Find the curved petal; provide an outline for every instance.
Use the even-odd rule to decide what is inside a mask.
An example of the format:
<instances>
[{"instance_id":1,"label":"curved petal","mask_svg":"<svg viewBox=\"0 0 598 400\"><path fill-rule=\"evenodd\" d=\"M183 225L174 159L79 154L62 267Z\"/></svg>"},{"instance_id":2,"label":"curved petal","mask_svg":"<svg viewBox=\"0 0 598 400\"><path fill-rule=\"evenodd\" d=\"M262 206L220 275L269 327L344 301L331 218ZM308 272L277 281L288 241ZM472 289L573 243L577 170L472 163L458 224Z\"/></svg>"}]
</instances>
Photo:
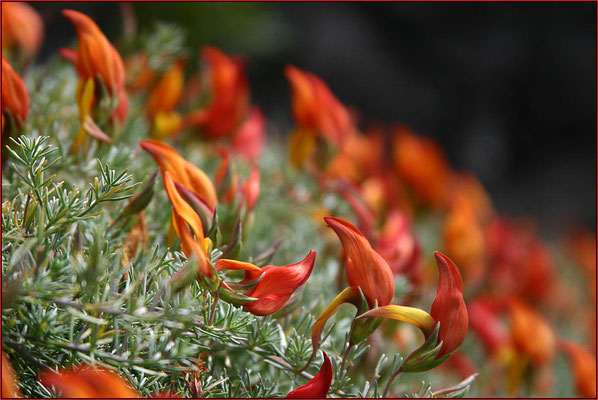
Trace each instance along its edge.
<instances>
[{"instance_id":1,"label":"curved petal","mask_svg":"<svg viewBox=\"0 0 598 400\"><path fill-rule=\"evenodd\" d=\"M388 305L373 309L364 313L356 318L359 319L369 317L373 317L391 319L406 322L421 329L427 339L435 328L436 323L430 314L423 310L414 307L395 305Z\"/></svg>"},{"instance_id":2,"label":"curved petal","mask_svg":"<svg viewBox=\"0 0 598 400\"><path fill-rule=\"evenodd\" d=\"M468 327L468 315L466 306L463 297L463 288L461 275L456 265L446 256L439 252L434 253L436 259L439 271L439 280L436 298L432 305L430 314L436 322L440 322L440 328L438 342L442 341L443 345L439 353L439 357L451 353L461 345L465 338Z\"/></svg>"},{"instance_id":3,"label":"curved petal","mask_svg":"<svg viewBox=\"0 0 598 400\"><path fill-rule=\"evenodd\" d=\"M325 221L336 233L341 241L343 247L346 264L346 270L347 280L350 286L356 287L360 287L368 301L370 308L375 307L376 300L379 306L389 305L394 296L395 287L393 274L387 263L377 252L373 250L369 242L357 228L348 222L342 219L334 217L324 217Z\"/></svg>"},{"instance_id":4,"label":"curved petal","mask_svg":"<svg viewBox=\"0 0 598 400\"><path fill-rule=\"evenodd\" d=\"M350 303L358 307L361 297L358 289L353 287L348 287L343 290L327 307L316 320L312 328L312 344L314 352L318 349L322 332L328 319L334 315L340 306L345 303Z\"/></svg>"},{"instance_id":5,"label":"curved petal","mask_svg":"<svg viewBox=\"0 0 598 400\"><path fill-rule=\"evenodd\" d=\"M288 394L285 398L325 398L330 388L332 380L333 374L331 363L326 353L323 351L324 360L318 374L307 383L295 389Z\"/></svg>"},{"instance_id":6,"label":"curved petal","mask_svg":"<svg viewBox=\"0 0 598 400\"><path fill-rule=\"evenodd\" d=\"M283 307L294 292L307 281L313 269L316 255L316 251L311 251L303 260L295 264L279 267L269 265L261 268L263 275L256 287L245 294L247 296L258 298L258 300L244 305L245 308L254 315L262 316L271 314Z\"/></svg>"}]
</instances>

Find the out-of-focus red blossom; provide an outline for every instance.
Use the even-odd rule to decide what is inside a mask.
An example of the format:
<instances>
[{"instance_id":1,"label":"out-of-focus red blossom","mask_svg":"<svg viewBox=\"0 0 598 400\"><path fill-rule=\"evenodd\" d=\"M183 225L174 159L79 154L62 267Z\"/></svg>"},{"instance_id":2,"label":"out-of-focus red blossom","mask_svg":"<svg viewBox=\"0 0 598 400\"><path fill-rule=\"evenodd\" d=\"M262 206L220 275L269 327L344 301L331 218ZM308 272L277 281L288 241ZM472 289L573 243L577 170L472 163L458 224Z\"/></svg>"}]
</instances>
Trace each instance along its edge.
<instances>
[{"instance_id":1,"label":"out-of-focus red blossom","mask_svg":"<svg viewBox=\"0 0 598 400\"><path fill-rule=\"evenodd\" d=\"M2 398L14 398L21 397L21 394L17 384L16 375L14 370L7 356L6 356L2 350L1 355L1 373L2 381L1 388Z\"/></svg>"},{"instance_id":2,"label":"out-of-focus red blossom","mask_svg":"<svg viewBox=\"0 0 598 400\"><path fill-rule=\"evenodd\" d=\"M184 83L184 74L185 60L179 59L173 63L170 69L165 72L151 92L148 99L146 109L149 117L153 119L159 113L165 113L173 110L178 104L182 96Z\"/></svg>"},{"instance_id":3,"label":"out-of-focus red blossom","mask_svg":"<svg viewBox=\"0 0 598 400\"><path fill-rule=\"evenodd\" d=\"M563 341L559 343L559 348L567 354L570 360L577 393L581 397L592 398L596 398L597 391L596 386L596 357L581 345L570 341Z\"/></svg>"},{"instance_id":4,"label":"out-of-focus red blossom","mask_svg":"<svg viewBox=\"0 0 598 400\"><path fill-rule=\"evenodd\" d=\"M536 310L519 299L514 298L509 300L509 312L511 327L511 334L513 342L518 353L522 356L529 358L535 365L540 366L547 365L553 358L556 348L556 336L548 321Z\"/></svg>"},{"instance_id":5,"label":"out-of-focus red blossom","mask_svg":"<svg viewBox=\"0 0 598 400\"><path fill-rule=\"evenodd\" d=\"M511 346L511 338L506 326L502 323L498 314L499 310L486 300L482 298L469 301L468 308L469 323L472 329L477 335L481 341L487 353L491 356L496 357L500 357L505 350Z\"/></svg>"},{"instance_id":6,"label":"out-of-focus red blossom","mask_svg":"<svg viewBox=\"0 0 598 400\"><path fill-rule=\"evenodd\" d=\"M448 198L451 182L452 172L441 147L431 139L419 136L404 128L400 128L395 131L393 139L393 155L394 163L400 178L404 180L423 204L437 209L445 206Z\"/></svg>"},{"instance_id":7,"label":"out-of-focus red blossom","mask_svg":"<svg viewBox=\"0 0 598 400\"><path fill-rule=\"evenodd\" d=\"M257 107L252 107L247 118L243 122L234 133L231 140L231 148L233 152L240 155L250 162L255 162L262 154L265 143L265 118L261 110Z\"/></svg>"},{"instance_id":8,"label":"out-of-focus red blossom","mask_svg":"<svg viewBox=\"0 0 598 400\"><path fill-rule=\"evenodd\" d=\"M596 294L596 234L592 232L580 231L572 234L567 244L567 248L574 259L583 269L587 277L587 281L590 294L595 298Z\"/></svg>"},{"instance_id":9,"label":"out-of-focus red blossom","mask_svg":"<svg viewBox=\"0 0 598 400\"><path fill-rule=\"evenodd\" d=\"M481 183L473 174L467 173L453 173L453 196L457 196L464 199L470 206L477 220L483 224L487 223L494 213L493 206L489 195Z\"/></svg>"},{"instance_id":10,"label":"out-of-focus red blossom","mask_svg":"<svg viewBox=\"0 0 598 400\"><path fill-rule=\"evenodd\" d=\"M446 364L443 365L445 369L457 372L462 380L474 374L479 372L479 368L475 365L469 356L462 352L456 352L448 359Z\"/></svg>"},{"instance_id":11,"label":"out-of-focus red blossom","mask_svg":"<svg viewBox=\"0 0 598 400\"><path fill-rule=\"evenodd\" d=\"M1 96L2 104L2 132L4 132L4 126L9 118L13 120L17 127L10 127L21 131L27 118L29 110L29 96L25 85L22 79L13 69L7 60L2 55L2 72L1 76L2 82ZM7 3L2 3L3 8Z\"/></svg>"},{"instance_id":12,"label":"out-of-focus red blossom","mask_svg":"<svg viewBox=\"0 0 598 400\"><path fill-rule=\"evenodd\" d=\"M244 202L248 212L252 211L256 204L259 197L260 191L260 173L258 165L254 165L251 170L250 174L244 183L241 188L241 192L243 197Z\"/></svg>"},{"instance_id":13,"label":"out-of-focus red blossom","mask_svg":"<svg viewBox=\"0 0 598 400\"><path fill-rule=\"evenodd\" d=\"M380 163L384 156L383 137L379 134L373 133L369 135L365 135L357 134L347 135L341 144L340 151L330 162L326 168L326 173L332 176L337 176L347 178L354 182L358 182L371 175L380 168Z\"/></svg>"},{"instance_id":14,"label":"out-of-focus red blossom","mask_svg":"<svg viewBox=\"0 0 598 400\"><path fill-rule=\"evenodd\" d=\"M235 171L233 171L231 164L231 157L229 149L219 145L216 149L221 160L220 164L214 176L214 184L215 184L219 199L222 203L229 204L233 202L237 194L237 190L239 185L239 174Z\"/></svg>"},{"instance_id":15,"label":"out-of-focus red blossom","mask_svg":"<svg viewBox=\"0 0 598 400\"><path fill-rule=\"evenodd\" d=\"M203 202L208 206L212 213L217 205L217 198L215 189L210 179L202 170L186 160L182 157L171 147L164 143L151 140L146 140L139 143L142 148L152 155L159 167L163 175L166 170L171 174L174 181L181 184L192 192Z\"/></svg>"},{"instance_id":16,"label":"out-of-focus red blossom","mask_svg":"<svg viewBox=\"0 0 598 400\"><path fill-rule=\"evenodd\" d=\"M135 391L127 381L116 373L104 368L82 365L72 368L63 370L58 373L51 371L45 371L40 374L40 380L44 385L54 387L61 397L68 398L140 398L139 394Z\"/></svg>"},{"instance_id":17,"label":"out-of-focus red blossom","mask_svg":"<svg viewBox=\"0 0 598 400\"><path fill-rule=\"evenodd\" d=\"M421 273L421 266L420 259L421 251L419 243L412 232L410 223L406 215L398 209L394 209L389 214L384 225L381 230L379 240L375 247L376 251L387 261L394 274L403 274L409 277L413 281L418 281Z\"/></svg>"},{"instance_id":18,"label":"out-of-focus red blossom","mask_svg":"<svg viewBox=\"0 0 598 400\"><path fill-rule=\"evenodd\" d=\"M464 272L465 279L471 284L479 283L483 277L486 262L485 257L486 248L484 231L475 214L474 208L465 197L455 195L452 201L444 221L443 230L442 234L444 251L451 256Z\"/></svg>"},{"instance_id":19,"label":"out-of-focus red blossom","mask_svg":"<svg viewBox=\"0 0 598 400\"><path fill-rule=\"evenodd\" d=\"M468 326L468 315L466 306L463 297L463 288L462 279L459 270L453 261L446 256L439 252L434 252L437 263L439 272L439 279L436 297L432 305L430 314L435 321L440 323L440 328L438 336L438 342L442 341L443 344L437 357L452 353L461 345L465 338Z\"/></svg>"},{"instance_id":20,"label":"out-of-focus red blossom","mask_svg":"<svg viewBox=\"0 0 598 400\"><path fill-rule=\"evenodd\" d=\"M125 91L125 73L124 64L118 52L101 31L94 21L84 14L73 10L63 10L63 15L73 23L77 32L78 46L77 50L69 49L61 49L61 55L72 62L83 84L90 79L95 80L99 78L107 90L109 95L118 98L118 104L112 115L121 124L128 113L128 97Z\"/></svg>"},{"instance_id":21,"label":"out-of-focus red blossom","mask_svg":"<svg viewBox=\"0 0 598 400\"><path fill-rule=\"evenodd\" d=\"M202 57L207 63L207 75L203 82L208 82L204 88L210 95L210 100L205 108L194 112L186 116L184 120L184 126L199 126L207 138L216 139L232 134L242 121L248 112L250 103L248 82L241 62L230 57L213 47L206 46L202 50Z\"/></svg>"},{"instance_id":22,"label":"out-of-focus red blossom","mask_svg":"<svg viewBox=\"0 0 598 400\"><path fill-rule=\"evenodd\" d=\"M554 280L554 269L548 248L537 237L531 228L523 224L513 222L501 217L497 217L490 222L486 229L487 250L490 263L490 278L496 290L500 290L502 294L515 294L521 297L535 301L543 301L552 292L551 288Z\"/></svg>"},{"instance_id":23,"label":"out-of-focus red blossom","mask_svg":"<svg viewBox=\"0 0 598 400\"><path fill-rule=\"evenodd\" d=\"M348 111L333 94L328 87L320 78L313 74L289 65L285 67L284 73L291 86L292 94L292 111L294 119L300 128L310 131L314 134L321 135L333 144L340 145L346 137L354 133L355 129Z\"/></svg>"},{"instance_id":24,"label":"out-of-focus red blossom","mask_svg":"<svg viewBox=\"0 0 598 400\"><path fill-rule=\"evenodd\" d=\"M333 371L330 360L325 352L323 352L324 360L318 374L307 383L295 389L288 394L285 398L325 398L327 395L330 388L333 376Z\"/></svg>"},{"instance_id":25,"label":"out-of-focus red blossom","mask_svg":"<svg viewBox=\"0 0 598 400\"><path fill-rule=\"evenodd\" d=\"M242 282L252 281L261 278L256 286L244 294L249 297L257 298L257 300L244 304L243 307L254 315L262 316L271 314L281 309L286 303L294 292L307 281L312 272L314 266L316 255L316 251L312 251L301 261L292 265L278 266L268 265L261 268L256 267L252 264L234 260L221 259L215 262L216 269L245 269L245 278ZM246 268L249 266L253 266L253 268Z\"/></svg>"},{"instance_id":26,"label":"out-of-focus red blossom","mask_svg":"<svg viewBox=\"0 0 598 400\"><path fill-rule=\"evenodd\" d=\"M147 53L138 52L127 57L124 61L126 80L126 88L131 94L150 87L156 78L156 72L149 66Z\"/></svg>"},{"instance_id":27,"label":"out-of-focus red blossom","mask_svg":"<svg viewBox=\"0 0 598 400\"><path fill-rule=\"evenodd\" d=\"M389 305L393 298L395 290L393 274L387 262L373 249L368 241L358 229L348 222L342 219L334 217L324 217L325 221L335 232L338 236L342 244L346 266L346 274L347 280L350 286L355 288L360 287L371 309L377 302L378 306Z\"/></svg>"},{"instance_id":28,"label":"out-of-focus red blossom","mask_svg":"<svg viewBox=\"0 0 598 400\"><path fill-rule=\"evenodd\" d=\"M25 2L2 2L2 50L17 48L15 49L22 54L25 59L28 59L37 53L43 40L44 30L44 25L42 19L36 10Z\"/></svg>"}]
</instances>

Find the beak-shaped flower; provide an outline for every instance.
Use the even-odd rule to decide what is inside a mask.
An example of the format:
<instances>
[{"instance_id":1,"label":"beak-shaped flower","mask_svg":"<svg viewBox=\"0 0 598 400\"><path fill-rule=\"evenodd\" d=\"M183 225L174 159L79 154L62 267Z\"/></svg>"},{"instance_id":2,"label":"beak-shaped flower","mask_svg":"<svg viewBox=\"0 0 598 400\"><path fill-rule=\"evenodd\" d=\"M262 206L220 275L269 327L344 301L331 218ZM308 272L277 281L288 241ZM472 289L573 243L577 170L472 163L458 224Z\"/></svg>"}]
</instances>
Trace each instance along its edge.
<instances>
[{"instance_id":1,"label":"beak-shaped flower","mask_svg":"<svg viewBox=\"0 0 598 400\"><path fill-rule=\"evenodd\" d=\"M21 130L27 118L29 110L29 96L25 85L22 79L13 69L6 59L2 55L2 72L1 76L2 82L1 94L2 106L2 132L4 132L4 127L8 120L12 121L16 125L10 129ZM1 5L4 7L5 3Z\"/></svg>"},{"instance_id":2,"label":"beak-shaped flower","mask_svg":"<svg viewBox=\"0 0 598 400\"><path fill-rule=\"evenodd\" d=\"M299 127L304 130L310 131L314 134L321 135L338 146L349 135L354 133L355 129L348 111L333 94L325 83L318 77L311 73L303 71L289 64L285 69L284 73L291 86L292 94L292 108L293 116Z\"/></svg>"},{"instance_id":3,"label":"beak-shaped flower","mask_svg":"<svg viewBox=\"0 0 598 400\"><path fill-rule=\"evenodd\" d=\"M175 183L179 183L189 190L206 205L213 214L217 204L217 199L216 192L212 183L208 176L200 169L183 158L171 147L161 142L149 140L140 142L140 146L149 153L153 157L160 168L163 175L167 170L170 174Z\"/></svg>"},{"instance_id":4,"label":"beak-shaped flower","mask_svg":"<svg viewBox=\"0 0 598 400\"><path fill-rule=\"evenodd\" d=\"M373 317L388 318L407 322L420 328L427 339L435 332L435 326L440 323L436 342L432 343L432 347L442 344L435 358L437 360L455 351L463 342L467 333L468 321L468 315L462 293L462 280L458 268L449 258L438 252L434 252L439 270L439 282L436 296L429 314L422 310L411 307L392 305L376 308L365 313L357 318Z\"/></svg>"},{"instance_id":5,"label":"beak-shaped flower","mask_svg":"<svg viewBox=\"0 0 598 400\"><path fill-rule=\"evenodd\" d=\"M234 133L231 142L231 148L235 153L239 154L249 161L254 163L261 156L265 142L265 118L261 110L257 107L253 107L245 120Z\"/></svg>"},{"instance_id":6,"label":"beak-shaped flower","mask_svg":"<svg viewBox=\"0 0 598 400\"><path fill-rule=\"evenodd\" d=\"M184 78L184 68L185 64L184 60L177 60L171 68L164 74L150 94L147 104L147 111L149 119L152 121L152 132L155 137L161 138L171 136L179 131L182 121L181 116L174 110L178 104L183 94Z\"/></svg>"},{"instance_id":7,"label":"beak-shaped flower","mask_svg":"<svg viewBox=\"0 0 598 400\"><path fill-rule=\"evenodd\" d=\"M87 16L79 12L72 10L64 10L63 15L71 21L77 30L78 42L77 56L75 60L75 67L83 81L91 79L101 78L103 83L112 96L123 90L125 78L123 61L116 50L104 35L96 24Z\"/></svg>"},{"instance_id":8,"label":"beak-shaped flower","mask_svg":"<svg viewBox=\"0 0 598 400\"><path fill-rule=\"evenodd\" d=\"M2 398L14 398L21 397L21 395L17 385L16 376L15 372L9 360L3 352L1 352L1 375L2 383L1 381Z\"/></svg>"},{"instance_id":9,"label":"beak-shaped flower","mask_svg":"<svg viewBox=\"0 0 598 400\"><path fill-rule=\"evenodd\" d=\"M2 49L14 48L27 59L37 53L43 39L44 26L40 15L28 4L21 2L2 2Z\"/></svg>"},{"instance_id":10,"label":"beak-shaped flower","mask_svg":"<svg viewBox=\"0 0 598 400\"><path fill-rule=\"evenodd\" d=\"M348 283L351 287L360 288L368 302L370 308L374 307L376 303L380 306L389 305L394 296L394 278L391 270L387 263L377 252L373 250L369 242L357 228L348 222L342 219L334 217L324 217L325 221L336 233L342 243L346 265L346 274Z\"/></svg>"},{"instance_id":11,"label":"beak-shaped flower","mask_svg":"<svg viewBox=\"0 0 598 400\"><path fill-rule=\"evenodd\" d=\"M247 180L243 184L241 188L241 192L245 206L248 212L251 212L254 208L256 204L259 197L260 191L260 173L258 165L254 165Z\"/></svg>"},{"instance_id":12,"label":"beak-shaped flower","mask_svg":"<svg viewBox=\"0 0 598 400\"><path fill-rule=\"evenodd\" d=\"M330 388L333 376L333 372L331 363L326 353L323 351L324 360L318 374L307 383L295 389L288 394L285 398L325 398L327 395Z\"/></svg>"},{"instance_id":13,"label":"beak-shaped flower","mask_svg":"<svg viewBox=\"0 0 598 400\"><path fill-rule=\"evenodd\" d=\"M109 370L103 368L87 366L83 365L56 373L52 371L45 371L40 374L40 380L44 385L54 387L61 397L68 398L140 398L139 394L135 392L129 383L117 374Z\"/></svg>"},{"instance_id":14,"label":"beak-shaped flower","mask_svg":"<svg viewBox=\"0 0 598 400\"><path fill-rule=\"evenodd\" d=\"M583 347L577 343L566 341L559 343L559 347L570 357L577 394L581 397L590 398L596 398L597 389L596 380L596 357Z\"/></svg>"},{"instance_id":15,"label":"beak-shaped flower","mask_svg":"<svg viewBox=\"0 0 598 400\"><path fill-rule=\"evenodd\" d=\"M556 337L554 332L547 320L537 311L519 299L512 299L509 303L509 310L511 326L511 333L513 342L519 354L528 358L536 365L545 365L551 361L556 350Z\"/></svg>"},{"instance_id":16,"label":"beak-shaped flower","mask_svg":"<svg viewBox=\"0 0 598 400\"><path fill-rule=\"evenodd\" d=\"M208 76L206 80L209 84L210 96L211 100L205 109L199 110L187 116L184 123L186 126L193 125L200 126L207 137L215 139L231 134L240 123L249 110L249 86L241 63L229 57L214 47L203 47L202 56L208 65Z\"/></svg>"},{"instance_id":17,"label":"beak-shaped flower","mask_svg":"<svg viewBox=\"0 0 598 400\"><path fill-rule=\"evenodd\" d=\"M246 271L244 280L242 283L259 279L257 285L243 295L258 299L242 305L254 315L261 316L272 314L282 308L297 289L307 281L313 269L316 255L316 251L312 251L299 263L283 266L276 266L270 265L259 268L250 263L233 260L222 259L217 261L215 265L216 269L220 270L225 269L242 269Z\"/></svg>"}]
</instances>

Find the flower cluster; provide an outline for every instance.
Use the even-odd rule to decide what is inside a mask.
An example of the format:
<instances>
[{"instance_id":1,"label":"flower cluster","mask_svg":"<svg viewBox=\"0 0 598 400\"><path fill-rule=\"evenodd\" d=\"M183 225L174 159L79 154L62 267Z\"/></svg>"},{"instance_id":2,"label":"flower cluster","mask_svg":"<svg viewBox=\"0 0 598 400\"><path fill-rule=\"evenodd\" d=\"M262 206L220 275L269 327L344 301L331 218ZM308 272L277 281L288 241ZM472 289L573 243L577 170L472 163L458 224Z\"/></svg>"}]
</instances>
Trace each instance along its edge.
<instances>
[{"instance_id":1,"label":"flower cluster","mask_svg":"<svg viewBox=\"0 0 598 400\"><path fill-rule=\"evenodd\" d=\"M596 351L576 342L595 343L595 303L582 311L582 318L594 314L585 340L558 331L547 309L561 316L581 308L584 300L572 299L569 307L560 304L567 289L549 249L531 225L497 214L483 185L470 173L454 170L438 143L400 126L365 126L355 111L345 106L320 77L289 64L281 72L289 82L293 126L283 167L278 170L266 161L284 152L266 140L266 116L252 101L245 59L210 46L199 49L200 69L191 72L189 55L181 51L168 55L166 65L156 65L147 51L120 52L89 16L71 9L61 12L76 30L76 46L59 50L79 78L69 106L77 112L60 114L74 129L57 130L64 164L58 171L74 189L43 174L62 160L49 161L51 150L40 150L44 141L26 139L40 133L38 121L45 118L39 105L33 122L29 107L41 86L28 84L29 64L41 46L44 28L41 17L26 3L2 3L2 141L3 180L7 158L15 162L6 174L14 199L3 196L3 311L2 396L11 397L40 394L73 398L200 397L222 386L222 395L285 394L287 398L323 398L329 395L351 395L351 380L366 379L366 388L356 395L386 397L414 391L394 380L401 374L432 371L461 375L462 383L437 391L425 390L423 396L464 396L478 373L487 374L479 395L515 395L532 386L535 393L551 393L553 361L559 352L568 358L577 395L596 396ZM568 246L570 257L589 275L587 292L595 298L595 238L582 233ZM284 372L268 388L261 375L273 372L265 366L257 379L234 370L237 358L251 366L257 356ZM310 225L314 237L279 237L285 217ZM103 167L102 159L116 163L122 158L143 184L133 195L128 176ZM81 198L76 184L85 175L91 157L100 159L101 179L95 178ZM291 242L279 263L271 264L284 240ZM375 370L374 377L355 377L358 366ZM94 211L101 203L117 203L105 213ZM384 391L378 392L378 378L386 378ZM39 345L48 352L46 357L31 349ZM351 304L356 312L347 315L344 304ZM417 227L436 237L430 241ZM387 353L396 354L389 366Z\"/></svg>"}]
</instances>

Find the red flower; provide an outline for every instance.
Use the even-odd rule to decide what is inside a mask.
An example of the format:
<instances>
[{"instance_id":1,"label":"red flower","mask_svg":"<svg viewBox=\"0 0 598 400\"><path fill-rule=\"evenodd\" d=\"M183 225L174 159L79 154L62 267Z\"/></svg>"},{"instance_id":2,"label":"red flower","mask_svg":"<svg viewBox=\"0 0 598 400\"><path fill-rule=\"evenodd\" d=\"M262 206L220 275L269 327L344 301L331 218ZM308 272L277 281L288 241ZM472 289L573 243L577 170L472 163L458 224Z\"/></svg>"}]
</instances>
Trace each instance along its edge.
<instances>
[{"instance_id":1,"label":"red flower","mask_svg":"<svg viewBox=\"0 0 598 400\"><path fill-rule=\"evenodd\" d=\"M231 140L231 149L236 153L241 155L249 161L254 162L261 156L265 141L265 119L261 110L257 107L253 107L245 120L234 133Z\"/></svg>"},{"instance_id":2,"label":"red flower","mask_svg":"<svg viewBox=\"0 0 598 400\"><path fill-rule=\"evenodd\" d=\"M26 59L37 53L42 42L44 27L42 19L35 9L26 3L20 2L2 2L2 49L16 47L18 51L22 53Z\"/></svg>"},{"instance_id":3,"label":"red flower","mask_svg":"<svg viewBox=\"0 0 598 400\"><path fill-rule=\"evenodd\" d=\"M4 126L8 117L15 122L16 126L10 128L22 129L28 115L29 109L29 96L25 85L22 79L13 69L6 59L2 55L2 88L1 92L2 108L2 132L4 132Z\"/></svg>"},{"instance_id":4,"label":"red flower","mask_svg":"<svg viewBox=\"0 0 598 400\"><path fill-rule=\"evenodd\" d=\"M365 296L370 307L374 307L376 303L380 306L389 305L394 296L394 278L391 270L387 263L377 252L373 250L369 242L357 228L348 222L339 218L333 217L324 217L326 223L335 231L342 243L346 265L346 274L348 283L351 287L360 288Z\"/></svg>"},{"instance_id":5,"label":"red flower","mask_svg":"<svg viewBox=\"0 0 598 400\"><path fill-rule=\"evenodd\" d=\"M560 347L569 357L571 362L577 393L580 397L592 398L596 398L596 357L586 349L580 345L573 342L565 341L560 343Z\"/></svg>"},{"instance_id":6,"label":"red flower","mask_svg":"<svg viewBox=\"0 0 598 400\"><path fill-rule=\"evenodd\" d=\"M259 197L260 191L260 173L258 165L254 165L248 178L243 184L241 188L241 192L243 197L244 202L248 212L252 211L256 204Z\"/></svg>"},{"instance_id":7,"label":"red flower","mask_svg":"<svg viewBox=\"0 0 598 400\"><path fill-rule=\"evenodd\" d=\"M252 264L234 260L228 260L222 259L217 261L215 265L216 269L241 269L245 270L245 278L243 282L252 281L261 278L256 286L243 295L259 299L242 305L251 313L258 316L262 316L271 314L282 308L296 290L307 281L313 269L316 255L316 251L311 251L306 258L295 264L283 266L278 266L268 265L261 268L256 267ZM252 266L255 268L247 268L247 266Z\"/></svg>"},{"instance_id":8,"label":"red flower","mask_svg":"<svg viewBox=\"0 0 598 400\"><path fill-rule=\"evenodd\" d=\"M324 357L324 361L317 375L307 383L295 389L288 394L285 398L325 398L331 385L333 374L331 363L326 353L322 352Z\"/></svg>"}]
</instances>

